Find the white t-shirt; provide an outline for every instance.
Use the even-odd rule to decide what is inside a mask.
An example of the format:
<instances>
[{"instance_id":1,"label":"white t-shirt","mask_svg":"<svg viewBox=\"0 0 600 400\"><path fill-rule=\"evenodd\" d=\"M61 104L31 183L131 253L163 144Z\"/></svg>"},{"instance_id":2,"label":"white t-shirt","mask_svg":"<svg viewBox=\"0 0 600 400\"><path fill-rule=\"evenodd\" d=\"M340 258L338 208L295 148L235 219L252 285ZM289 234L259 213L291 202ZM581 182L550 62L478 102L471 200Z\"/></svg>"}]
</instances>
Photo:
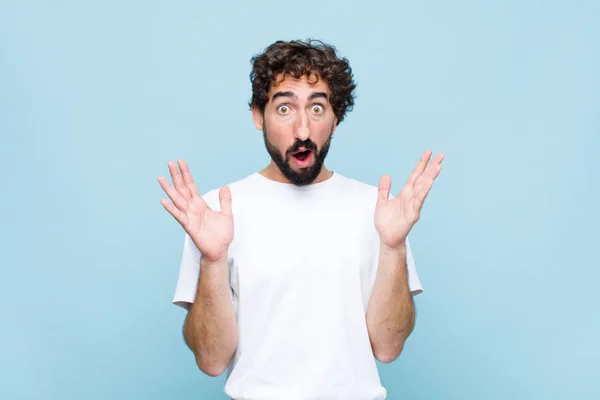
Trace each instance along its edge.
<instances>
[{"instance_id":1,"label":"white t-shirt","mask_svg":"<svg viewBox=\"0 0 600 400\"><path fill-rule=\"evenodd\" d=\"M378 194L376 187L343 176L336 172L326 181L302 187L270 180L257 173L230 184L234 222L234 239L228 251L228 272L232 300L238 324L239 336L238 346L227 371L225 393L234 400L356 399L365 400L386 399L387 391L381 384L368 335L365 317L378 266L379 248L379 235L374 226L374 212ZM185 308L195 299L200 263L200 252L186 233L179 276L173 302ZM407 240L407 261L410 291L414 295L423 292ZM212 209L220 210L217 188L202 196Z\"/></svg>"}]
</instances>

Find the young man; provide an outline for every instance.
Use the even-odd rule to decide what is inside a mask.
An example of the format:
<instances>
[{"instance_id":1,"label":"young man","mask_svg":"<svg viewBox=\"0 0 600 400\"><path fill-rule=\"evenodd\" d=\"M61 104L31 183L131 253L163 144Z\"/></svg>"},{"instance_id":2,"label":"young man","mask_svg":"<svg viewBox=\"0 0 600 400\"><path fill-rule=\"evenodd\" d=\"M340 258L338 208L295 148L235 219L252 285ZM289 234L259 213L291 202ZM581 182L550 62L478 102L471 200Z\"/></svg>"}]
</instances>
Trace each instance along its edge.
<instances>
[{"instance_id":1,"label":"young man","mask_svg":"<svg viewBox=\"0 0 600 400\"><path fill-rule=\"evenodd\" d=\"M375 358L387 364L398 357L416 322L412 296L422 291L407 237L419 217L422 205L441 168L442 154L431 160L431 151L425 152L398 196L390 196L391 178L383 174L376 188L325 168L324 163L334 131L354 104L353 92L355 87L348 61L337 56L335 49L321 42L279 41L268 47L263 54L253 58L251 111L255 126L262 131L271 162L265 169L201 196L184 161L168 162L173 186L162 176L158 180L171 200L161 199L162 205L186 230L182 260L173 302L187 310L183 333L201 371L213 377L227 370L226 394L233 399L259 400L282 399L385 399L387 391L380 384Z\"/></svg>"}]
</instances>

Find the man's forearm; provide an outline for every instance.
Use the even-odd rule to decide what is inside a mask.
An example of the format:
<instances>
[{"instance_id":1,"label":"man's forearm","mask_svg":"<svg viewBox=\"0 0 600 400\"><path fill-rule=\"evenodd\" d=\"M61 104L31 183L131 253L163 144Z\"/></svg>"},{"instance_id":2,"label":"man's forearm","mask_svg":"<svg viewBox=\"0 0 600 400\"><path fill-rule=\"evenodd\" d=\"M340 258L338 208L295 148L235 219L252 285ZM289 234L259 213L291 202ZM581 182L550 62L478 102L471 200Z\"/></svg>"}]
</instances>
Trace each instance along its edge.
<instances>
[{"instance_id":1,"label":"man's forearm","mask_svg":"<svg viewBox=\"0 0 600 400\"><path fill-rule=\"evenodd\" d=\"M405 341L413 330L415 321L415 312L412 297L409 290L406 259L406 248L405 244L398 248L389 248L382 244L380 250L378 270L368 307L366 318L369 336L375 357L382 362L391 362L399 356L403 348Z\"/></svg>"},{"instance_id":2,"label":"man's forearm","mask_svg":"<svg viewBox=\"0 0 600 400\"><path fill-rule=\"evenodd\" d=\"M225 370L235 351L238 341L238 329L231 299L227 273L226 256L224 259L214 262L201 259L198 286L195 301L190 307L184 326L184 337L187 344L195 355L198 366L205 374L212 376L218 376Z\"/></svg>"}]
</instances>

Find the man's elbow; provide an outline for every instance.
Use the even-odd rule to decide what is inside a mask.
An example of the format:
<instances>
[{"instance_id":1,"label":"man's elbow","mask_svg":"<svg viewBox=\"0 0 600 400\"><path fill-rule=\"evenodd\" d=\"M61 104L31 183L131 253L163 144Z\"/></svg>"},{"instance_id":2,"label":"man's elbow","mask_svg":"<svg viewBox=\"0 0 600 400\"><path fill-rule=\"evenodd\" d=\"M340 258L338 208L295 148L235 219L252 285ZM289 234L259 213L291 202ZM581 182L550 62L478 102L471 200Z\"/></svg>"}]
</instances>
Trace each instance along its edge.
<instances>
[{"instance_id":1,"label":"man's elbow","mask_svg":"<svg viewBox=\"0 0 600 400\"><path fill-rule=\"evenodd\" d=\"M193 354L198 368L205 374L212 377L216 377L222 374L227 369L228 365L232 358L233 354L227 357L223 357L200 349L203 348L197 344L192 346L192 341L186 337L186 342Z\"/></svg>"},{"instance_id":2,"label":"man's elbow","mask_svg":"<svg viewBox=\"0 0 600 400\"><path fill-rule=\"evenodd\" d=\"M196 356L196 363L199 369L205 374L212 377L218 377L226 370L228 365L224 363L210 362L203 361L200 357Z\"/></svg>"},{"instance_id":3,"label":"man's elbow","mask_svg":"<svg viewBox=\"0 0 600 400\"><path fill-rule=\"evenodd\" d=\"M383 350L374 352L374 355L377 360L383 363L388 364L394 361L399 357L402 352L404 345L403 343L402 343L394 349L390 349L383 351Z\"/></svg>"}]
</instances>

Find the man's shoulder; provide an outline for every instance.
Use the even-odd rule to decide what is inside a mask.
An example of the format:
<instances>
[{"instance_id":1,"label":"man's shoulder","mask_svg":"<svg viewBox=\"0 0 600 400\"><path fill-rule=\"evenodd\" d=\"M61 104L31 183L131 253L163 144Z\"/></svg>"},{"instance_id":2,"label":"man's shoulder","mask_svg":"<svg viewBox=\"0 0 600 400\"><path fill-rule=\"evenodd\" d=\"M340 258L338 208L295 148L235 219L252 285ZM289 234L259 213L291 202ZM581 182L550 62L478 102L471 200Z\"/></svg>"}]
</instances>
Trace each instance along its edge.
<instances>
[{"instance_id":1,"label":"man's shoulder","mask_svg":"<svg viewBox=\"0 0 600 400\"><path fill-rule=\"evenodd\" d=\"M335 193L355 202L359 202L366 201L370 203L376 199L378 186L341 173L335 172ZM211 207L216 207L219 203L219 192L221 187L225 186L229 187L233 197L238 199L253 198L257 193L257 186L260 186L260 176L255 172L224 185L212 188L201 195Z\"/></svg>"},{"instance_id":2,"label":"man's shoulder","mask_svg":"<svg viewBox=\"0 0 600 400\"><path fill-rule=\"evenodd\" d=\"M378 187L365 181L354 178L348 175L336 172L340 182L348 187L352 188L356 190L369 191L376 190Z\"/></svg>"},{"instance_id":3,"label":"man's shoulder","mask_svg":"<svg viewBox=\"0 0 600 400\"><path fill-rule=\"evenodd\" d=\"M378 182L374 184L370 184L360 180L342 176L340 181L343 181L345 187L354 194L363 198L372 199L378 197ZM389 198L391 200L394 196L393 194L401 189L392 187L390 191Z\"/></svg>"},{"instance_id":4,"label":"man's shoulder","mask_svg":"<svg viewBox=\"0 0 600 400\"><path fill-rule=\"evenodd\" d=\"M347 194L355 196L371 198L374 196L377 196L377 192L378 188L377 186L358 179L354 178L338 173L338 181L341 189Z\"/></svg>"},{"instance_id":5,"label":"man's shoulder","mask_svg":"<svg viewBox=\"0 0 600 400\"><path fill-rule=\"evenodd\" d=\"M212 207L218 205L219 201L219 192L222 187L227 186L232 193L232 197L237 193L247 191L251 191L254 186L254 182L256 181L256 173L252 173L243 177L220 186L215 187L207 191L201 195L208 205Z\"/></svg>"}]
</instances>

